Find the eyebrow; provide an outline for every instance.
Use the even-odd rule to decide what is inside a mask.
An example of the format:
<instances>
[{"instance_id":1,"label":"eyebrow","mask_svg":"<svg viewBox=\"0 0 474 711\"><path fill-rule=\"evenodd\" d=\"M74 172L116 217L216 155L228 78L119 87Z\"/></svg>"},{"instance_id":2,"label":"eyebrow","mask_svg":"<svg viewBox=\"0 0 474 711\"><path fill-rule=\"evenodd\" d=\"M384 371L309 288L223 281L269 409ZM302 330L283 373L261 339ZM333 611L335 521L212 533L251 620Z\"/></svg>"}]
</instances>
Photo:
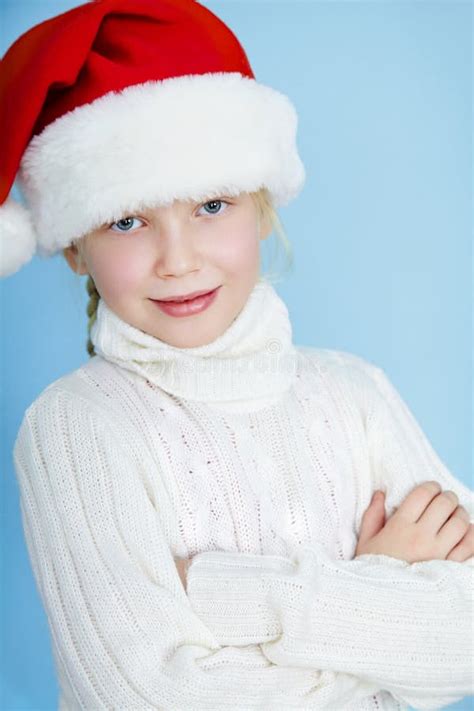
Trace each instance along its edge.
<instances>
[{"instance_id":1,"label":"eyebrow","mask_svg":"<svg viewBox=\"0 0 474 711\"><path fill-rule=\"evenodd\" d=\"M210 201L222 199L233 200L237 199L238 196L225 195L220 193L214 196L207 197L207 199L197 200L189 200L189 202L195 204L193 205L205 204ZM147 214L151 214L157 208L151 207L143 207L145 208L129 211L131 212L127 214L134 214L138 213Z\"/></svg>"},{"instance_id":2,"label":"eyebrow","mask_svg":"<svg viewBox=\"0 0 474 711\"><path fill-rule=\"evenodd\" d=\"M146 207L142 208L138 208L134 210L126 211L124 212L122 217L117 218L117 220L104 223L95 229L100 230L108 229L111 224L127 217L136 215L141 214L148 217L153 214L153 213L156 208L152 207ZM221 198L229 200L236 200L238 197L238 195L233 196L219 193L215 196L208 197L207 199L201 200L189 200L196 205L200 204L204 204L209 201L218 200Z\"/></svg>"}]
</instances>

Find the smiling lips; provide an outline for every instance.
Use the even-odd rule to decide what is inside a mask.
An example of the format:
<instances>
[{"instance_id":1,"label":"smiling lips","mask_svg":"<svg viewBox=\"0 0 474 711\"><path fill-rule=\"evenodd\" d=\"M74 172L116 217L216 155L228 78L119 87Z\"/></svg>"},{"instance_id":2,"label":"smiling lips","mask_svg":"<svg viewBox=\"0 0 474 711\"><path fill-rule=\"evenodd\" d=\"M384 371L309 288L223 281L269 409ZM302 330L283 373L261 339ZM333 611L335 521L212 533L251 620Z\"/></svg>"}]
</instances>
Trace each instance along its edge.
<instances>
[{"instance_id":1,"label":"smiling lips","mask_svg":"<svg viewBox=\"0 0 474 711\"><path fill-rule=\"evenodd\" d=\"M190 300L202 295L210 293L216 289L212 290L205 290L197 291L190 293L186 295L179 296L179 295L157 300L155 301L166 302L176 302L180 303L181 302Z\"/></svg>"},{"instance_id":2,"label":"smiling lips","mask_svg":"<svg viewBox=\"0 0 474 711\"><path fill-rule=\"evenodd\" d=\"M210 292L193 292L198 295L193 298L180 297L181 301L175 300L176 296L171 300L151 300L159 308L168 315L176 317L191 316L200 313L209 307L215 299L220 287L218 287Z\"/></svg>"}]
</instances>

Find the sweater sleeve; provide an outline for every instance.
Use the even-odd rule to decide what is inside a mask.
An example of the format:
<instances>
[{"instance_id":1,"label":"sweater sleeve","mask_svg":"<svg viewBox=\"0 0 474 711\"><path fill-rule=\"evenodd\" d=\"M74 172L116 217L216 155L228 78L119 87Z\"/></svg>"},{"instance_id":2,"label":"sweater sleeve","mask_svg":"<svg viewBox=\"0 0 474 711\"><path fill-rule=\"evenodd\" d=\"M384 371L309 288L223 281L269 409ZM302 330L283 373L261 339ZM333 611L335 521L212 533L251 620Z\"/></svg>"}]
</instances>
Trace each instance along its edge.
<instances>
[{"instance_id":1,"label":"sweater sleeve","mask_svg":"<svg viewBox=\"0 0 474 711\"><path fill-rule=\"evenodd\" d=\"M326 673L308 665L304 668L271 663L258 644L221 645L192 608L181 583L157 508L145 485L146 471L103 414L84 399L68 392L51 390L28 408L15 441L14 458L25 538L39 595L48 619L51 643L64 707L69 711L111 709L235 709L316 709L332 704L332 708L354 708L354 702L380 690L378 686L347 674ZM254 611L248 616L263 640L275 639L279 630L279 619L266 615L251 585L246 606ZM279 576L293 567L289 560L276 556L266 560L266 568ZM261 576L262 591L267 584L267 576ZM245 595L245 577L239 590Z\"/></svg>"},{"instance_id":2,"label":"sweater sleeve","mask_svg":"<svg viewBox=\"0 0 474 711\"><path fill-rule=\"evenodd\" d=\"M206 552L194 557L188 571L188 595L194 608L222 644L231 643L250 620L251 608L242 602L241 577L246 576L245 596L267 616L280 623L280 633L275 640L260 639L263 652L275 664L331 670L355 675L368 682L377 683L399 700L421 709L440 708L474 693L473 666L473 606L474 556L462 563L443 560L424 561L411 564L389 556L368 554L349 560L333 560L319 544L297 550L293 558L293 569L274 572L266 556L220 552ZM473 519L473 493L451 474L435 452L409 409L381 369L368 363L371 383L366 392L366 436L371 461L370 481L364 483L369 489L384 488L394 505L398 505L417 484L432 479L454 491ZM258 625L251 641L258 641Z\"/></svg>"}]
</instances>

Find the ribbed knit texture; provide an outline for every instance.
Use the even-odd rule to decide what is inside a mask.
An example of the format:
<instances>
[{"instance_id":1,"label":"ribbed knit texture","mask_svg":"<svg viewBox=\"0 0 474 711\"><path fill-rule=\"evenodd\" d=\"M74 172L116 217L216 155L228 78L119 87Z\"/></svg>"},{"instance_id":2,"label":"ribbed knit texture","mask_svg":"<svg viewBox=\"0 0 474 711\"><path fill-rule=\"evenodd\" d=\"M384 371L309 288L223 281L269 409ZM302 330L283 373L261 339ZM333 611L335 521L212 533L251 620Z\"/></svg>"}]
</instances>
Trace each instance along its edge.
<instances>
[{"instance_id":1,"label":"ribbed knit texture","mask_svg":"<svg viewBox=\"0 0 474 711\"><path fill-rule=\"evenodd\" d=\"M187 711L321 709L355 711L440 708L474 692L472 654L474 557L463 563L435 560L412 564L380 554L354 557L362 517L376 488L385 489L387 518L417 484L432 478L456 493L474 521L473 493L448 471L384 371L354 353L293 345L287 308L272 286L260 281L234 323L214 342L197 349L176 349L125 323L101 302L92 339L99 355L47 387L27 409L15 442L14 457L25 537L38 590L47 615L60 689L59 710L98 709ZM184 590L173 557L193 558Z\"/></svg>"},{"instance_id":2,"label":"ribbed knit texture","mask_svg":"<svg viewBox=\"0 0 474 711\"><path fill-rule=\"evenodd\" d=\"M257 408L277 398L288 389L295 376L297 364L297 352L292 342L292 331L286 306L268 282L262 278L256 284L240 314L221 336L208 345L189 348L178 348L139 330L122 321L103 300L99 300L97 318L91 330L91 338L97 354L127 369L140 374L168 392L188 400L226 405L226 409L240 409L240 402L246 410Z\"/></svg>"}]
</instances>

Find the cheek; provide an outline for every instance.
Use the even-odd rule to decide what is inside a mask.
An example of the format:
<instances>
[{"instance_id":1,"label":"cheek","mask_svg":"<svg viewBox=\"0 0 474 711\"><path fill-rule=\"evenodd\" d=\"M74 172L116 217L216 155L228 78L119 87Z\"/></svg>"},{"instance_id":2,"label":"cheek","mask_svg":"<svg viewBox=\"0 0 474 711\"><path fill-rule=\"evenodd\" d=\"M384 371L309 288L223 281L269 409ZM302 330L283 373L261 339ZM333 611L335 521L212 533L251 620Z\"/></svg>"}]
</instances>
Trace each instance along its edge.
<instances>
[{"instance_id":1,"label":"cheek","mask_svg":"<svg viewBox=\"0 0 474 711\"><path fill-rule=\"evenodd\" d=\"M241 273L244 271L253 271L259 259L259 242L256 227L253 221L247 224L235 226L230 226L221 242L220 241L218 250L214 252L216 260L217 258L220 265L229 271Z\"/></svg>"},{"instance_id":2,"label":"cheek","mask_svg":"<svg viewBox=\"0 0 474 711\"><path fill-rule=\"evenodd\" d=\"M135 291L140 285L143 286L143 278L145 266L144 261L137 252L137 250L132 250L122 249L120 250L108 250L101 253L96 253L93 258L93 274L96 284L101 287L102 293L105 298L114 299L129 292Z\"/></svg>"}]
</instances>

